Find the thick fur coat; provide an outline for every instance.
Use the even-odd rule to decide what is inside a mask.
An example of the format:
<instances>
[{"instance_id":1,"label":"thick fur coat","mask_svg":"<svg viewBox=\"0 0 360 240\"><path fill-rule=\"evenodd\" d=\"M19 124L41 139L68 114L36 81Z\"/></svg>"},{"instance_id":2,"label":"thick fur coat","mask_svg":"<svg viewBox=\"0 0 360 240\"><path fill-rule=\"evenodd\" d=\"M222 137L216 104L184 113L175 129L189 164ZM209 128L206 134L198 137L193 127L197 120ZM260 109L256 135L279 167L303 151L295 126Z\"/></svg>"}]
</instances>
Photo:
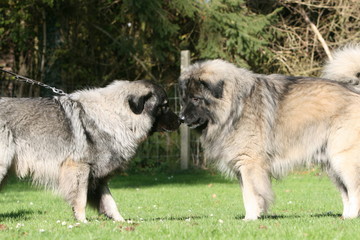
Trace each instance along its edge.
<instances>
[{"instance_id":1,"label":"thick fur coat","mask_svg":"<svg viewBox=\"0 0 360 240\"><path fill-rule=\"evenodd\" d=\"M236 176L241 184L246 214L244 219L249 220L258 219L268 208L274 197L271 187L271 177L279 178L298 166L307 165L315 163L323 166L341 193L344 206L343 218L354 218L359 215L360 205L360 157L360 96L351 85L318 78L292 77L280 75L260 75L221 60L209 60L193 64L181 74L179 81L183 103L180 115L181 120L190 127L199 131L206 156L217 163L221 171Z\"/></svg>"},{"instance_id":2,"label":"thick fur coat","mask_svg":"<svg viewBox=\"0 0 360 240\"><path fill-rule=\"evenodd\" d=\"M117 221L123 221L109 190L107 183L108 179L115 171L124 169L131 158L135 153L138 145L154 131L168 131L177 129L179 122L177 117L169 108L166 94L162 88L155 84L148 81L116 81L106 87L79 91L66 96L56 97L47 99L43 98L32 99L28 98L0 98L0 183L12 168L19 177L30 176L35 183L53 189L67 200L73 208L76 219L86 222L85 207L87 203L97 208L99 212Z\"/></svg>"}]
</instances>

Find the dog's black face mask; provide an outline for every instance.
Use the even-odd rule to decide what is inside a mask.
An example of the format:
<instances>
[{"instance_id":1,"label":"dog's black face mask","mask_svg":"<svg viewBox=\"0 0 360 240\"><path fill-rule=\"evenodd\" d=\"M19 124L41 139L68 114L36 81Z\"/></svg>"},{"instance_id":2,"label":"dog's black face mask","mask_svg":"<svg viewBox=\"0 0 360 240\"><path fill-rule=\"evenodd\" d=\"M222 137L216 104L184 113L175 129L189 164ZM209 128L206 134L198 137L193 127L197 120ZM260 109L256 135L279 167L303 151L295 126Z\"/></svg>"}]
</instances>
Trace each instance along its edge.
<instances>
[{"instance_id":1,"label":"dog's black face mask","mask_svg":"<svg viewBox=\"0 0 360 240\"><path fill-rule=\"evenodd\" d=\"M157 112L154 125L152 130L155 132L169 131L173 131L179 128L180 122L180 121L177 115L169 108L167 100L165 100L162 105L161 105L157 108Z\"/></svg>"},{"instance_id":2,"label":"dog's black face mask","mask_svg":"<svg viewBox=\"0 0 360 240\"><path fill-rule=\"evenodd\" d=\"M154 118L154 122L150 133L156 132L171 131L178 130L180 123L180 121L177 115L169 108L168 99L166 94L163 88L152 82L144 80L143 82L153 90L144 95L138 97L132 96L134 95L129 96L129 105L132 111L136 114L142 114L144 113L148 114Z\"/></svg>"},{"instance_id":3,"label":"dog's black face mask","mask_svg":"<svg viewBox=\"0 0 360 240\"><path fill-rule=\"evenodd\" d=\"M208 124L215 122L215 117L210 111L214 99L218 99L222 97L223 88L223 84L222 80L218 85L213 86L199 80L189 79L184 84L180 84L181 93L182 101L182 109L180 115L180 120L191 128L201 131L207 128Z\"/></svg>"},{"instance_id":4,"label":"dog's black face mask","mask_svg":"<svg viewBox=\"0 0 360 240\"><path fill-rule=\"evenodd\" d=\"M209 112L203 106L205 101L203 98L195 97L191 96L184 99L183 100L183 104L182 109L180 113L180 120L191 128L195 128L201 130L207 127L207 125L210 120Z\"/></svg>"}]
</instances>

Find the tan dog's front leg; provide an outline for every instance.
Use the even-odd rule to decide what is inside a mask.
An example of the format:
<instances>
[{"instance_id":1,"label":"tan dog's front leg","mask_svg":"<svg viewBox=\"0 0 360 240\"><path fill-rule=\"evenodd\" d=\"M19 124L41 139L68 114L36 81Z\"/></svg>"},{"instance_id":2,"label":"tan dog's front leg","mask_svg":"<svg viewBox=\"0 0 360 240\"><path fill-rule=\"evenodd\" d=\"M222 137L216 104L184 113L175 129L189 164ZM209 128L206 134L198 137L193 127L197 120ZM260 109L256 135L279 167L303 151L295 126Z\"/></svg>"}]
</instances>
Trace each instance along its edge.
<instances>
[{"instance_id":1,"label":"tan dog's front leg","mask_svg":"<svg viewBox=\"0 0 360 240\"><path fill-rule=\"evenodd\" d=\"M240 176L238 177L242 188L244 204L246 213L244 220L254 220L258 219L261 215L261 213L266 213L269 206L273 199L273 193L271 187L271 183L269 173L262 166L250 165L244 165L240 167Z\"/></svg>"}]
</instances>

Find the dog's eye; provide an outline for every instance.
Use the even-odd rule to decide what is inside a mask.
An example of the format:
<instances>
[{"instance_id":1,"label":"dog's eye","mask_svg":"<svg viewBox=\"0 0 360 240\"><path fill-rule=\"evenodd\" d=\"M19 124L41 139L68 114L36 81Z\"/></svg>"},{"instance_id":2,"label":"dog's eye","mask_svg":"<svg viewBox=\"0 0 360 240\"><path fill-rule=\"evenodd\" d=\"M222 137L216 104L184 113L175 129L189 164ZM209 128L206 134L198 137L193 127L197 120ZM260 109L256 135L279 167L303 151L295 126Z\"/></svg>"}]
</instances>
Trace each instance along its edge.
<instances>
[{"instance_id":1,"label":"dog's eye","mask_svg":"<svg viewBox=\"0 0 360 240\"><path fill-rule=\"evenodd\" d=\"M198 97L194 97L193 96L192 101L197 102L199 102L201 99Z\"/></svg>"},{"instance_id":2,"label":"dog's eye","mask_svg":"<svg viewBox=\"0 0 360 240\"><path fill-rule=\"evenodd\" d=\"M166 113L168 109L168 104L164 105L159 106L158 111L159 114Z\"/></svg>"}]
</instances>

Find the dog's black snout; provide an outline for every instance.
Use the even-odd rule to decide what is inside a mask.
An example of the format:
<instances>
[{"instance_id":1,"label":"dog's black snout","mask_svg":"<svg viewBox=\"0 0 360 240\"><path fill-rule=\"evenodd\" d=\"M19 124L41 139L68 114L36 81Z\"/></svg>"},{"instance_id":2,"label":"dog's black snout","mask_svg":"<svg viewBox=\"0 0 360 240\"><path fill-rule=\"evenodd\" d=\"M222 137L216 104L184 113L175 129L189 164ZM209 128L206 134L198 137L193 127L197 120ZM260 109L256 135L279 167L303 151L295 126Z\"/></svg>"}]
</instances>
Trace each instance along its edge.
<instances>
[{"instance_id":1,"label":"dog's black snout","mask_svg":"<svg viewBox=\"0 0 360 240\"><path fill-rule=\"evenodd\" d=\"M181 112L179 116L180 123L184 123L185 121L185 117Z\"/></svg>"}]
</instances>

